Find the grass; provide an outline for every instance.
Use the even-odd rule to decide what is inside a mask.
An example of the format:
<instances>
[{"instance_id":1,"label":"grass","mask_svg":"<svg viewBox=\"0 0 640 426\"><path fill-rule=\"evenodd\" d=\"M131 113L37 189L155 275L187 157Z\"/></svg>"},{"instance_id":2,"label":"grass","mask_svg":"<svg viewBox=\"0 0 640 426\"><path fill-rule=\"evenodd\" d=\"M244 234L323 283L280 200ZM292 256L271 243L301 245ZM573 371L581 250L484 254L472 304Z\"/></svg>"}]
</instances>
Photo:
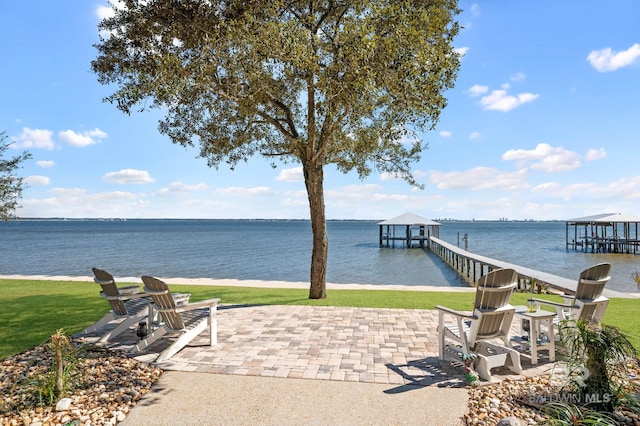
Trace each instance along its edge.
<instances>
[{"instance_id":1,"label":"grass","mask_svg":"<svg viewBox=\"0 0 640 426\"><path fill-rule=\"evenodd\" d=\"M61 327L71 336L97 320L108 311L109 305L97 295L99 287L92 282L25 280L0 280L0 359L32 348L44 342ZM469 310L474 298L474 292L446 292L367 290L329 290L327 298L320 300L309 300L307 289L289 289L201 286L170 284L171 291L192 293L191 302L219 296L223 304L263 304L286 305L338 306L385 308L434 309L437 304L460 310ZM640 330L634 320L640 310L640 299L612 299L602 322L619 328L629 339L635 348L640 348ZM530 293L515 293L510 301L514 305L525 305ZM558 296L543 296L551 300L562 301Z\"/></svg>"}]
</instances>

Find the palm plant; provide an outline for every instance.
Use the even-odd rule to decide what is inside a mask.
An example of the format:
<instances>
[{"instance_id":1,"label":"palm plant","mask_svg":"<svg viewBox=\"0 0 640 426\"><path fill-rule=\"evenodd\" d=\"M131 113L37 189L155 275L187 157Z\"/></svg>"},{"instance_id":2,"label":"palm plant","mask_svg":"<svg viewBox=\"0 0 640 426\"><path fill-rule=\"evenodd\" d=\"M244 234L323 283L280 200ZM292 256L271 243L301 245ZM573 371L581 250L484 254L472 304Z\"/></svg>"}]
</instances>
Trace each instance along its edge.
<instances>
[{"instance_id":1,"label":"palm plant","mask_svg":"<svg viewBox=\"0 0 640 426\"><path fill-rule=\"evenodd\" d=\"M547 418L544 424L552 426L598 425L603 426L616 426L620 423L614 417L608 414L584 409L584 408L573 404L556 402L545 405L545 412Z\"/></svg>"},{"instance_id":2,"label":"palm plant","mask_svg":"<svg viewBox=\"0 0 640 426\"><path fill-rule=\"evenodd\" d=\"M633 385L629 378L629 359L637 359L637 352L624 334L617 328L612 326L581 321L567 320L560 325L560 333L562 341L569 354L570 363L586 369L586 377L572 382L574 391L579 394L582 404L591 408L601 411L611 411L622 403L631 393Z\"/></svg>"}]
</instances>

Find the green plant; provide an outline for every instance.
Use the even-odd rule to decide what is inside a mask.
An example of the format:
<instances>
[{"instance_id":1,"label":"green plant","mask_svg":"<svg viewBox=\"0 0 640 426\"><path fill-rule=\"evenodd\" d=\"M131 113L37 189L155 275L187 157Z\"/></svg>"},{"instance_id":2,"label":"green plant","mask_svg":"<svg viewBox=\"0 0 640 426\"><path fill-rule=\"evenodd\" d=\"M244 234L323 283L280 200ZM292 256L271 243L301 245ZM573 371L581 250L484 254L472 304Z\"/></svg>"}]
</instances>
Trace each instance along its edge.
<instances>
[{"instance_id":1,"label":"green plant","mask_svg":"<svg viewBox=\"0 0 640 426\"><path fill-rule=\"evenodd\" d=\"M638 272L637 270L631 274L631 278L637 285L638 290L640 291L640 272Z\"/></svg>"},{"instance_id":2,"label":"green plant","mask_svg":"<svg viewBox=\"0 0 640 426\"><path fill-rule=\"evenodd\" d=\"M477 358L477 354L473 353L468 353L466 354L461 354L460 357L464 364L465 372L465 377L467 381L470 385L475 386L479 384L479 376L477 372L472 368Z\"/></svg>"},{"instance_id":3,"label":"green plant","mask_svg":"<svg viewBox=\"0 0 640 426\"><path fill-rule=\"evenodd\" d=\"M545 405L544 410L547 417L544 423L546 425L561 426L568 425L590 425L615 426L619 424L614 417L606 413L589 410L574 404L558 402L552 402Z\"/></svg>"},{"instance_id":4,"label":"green plant","mask_svg":"<svg viewBox=\"0 0 640 426\"><path fill-rule=\"evenodd\" d=\"M65 334L63 329L58 329L51 337L47 345L53 356L53 362L45 374L36 378L32 384L35 388L38 400L38 404L52 404L69 389L73 387L73 375L77 362L76 350L71 344L68 336Z\"/></svg>"},{"instance_id":5,"label":"green plant","mask_svg":"<svg viewBox=\"0 0 640 426\"><path fill-rule=\"evenodd\" d=\"M578 394L583 405L591 407L597 410L612 411L615 407L619 406L626 396L630 394L633 384L629 378L629 361L637 358L636 350L626 337L617 327L601 324L589 323L579 320L567 320L560 323L560 334L562 342L568 353L570 365L581 367L585 374L577 376L573 374L568 390Z\"/></svg>"}]
</instances>

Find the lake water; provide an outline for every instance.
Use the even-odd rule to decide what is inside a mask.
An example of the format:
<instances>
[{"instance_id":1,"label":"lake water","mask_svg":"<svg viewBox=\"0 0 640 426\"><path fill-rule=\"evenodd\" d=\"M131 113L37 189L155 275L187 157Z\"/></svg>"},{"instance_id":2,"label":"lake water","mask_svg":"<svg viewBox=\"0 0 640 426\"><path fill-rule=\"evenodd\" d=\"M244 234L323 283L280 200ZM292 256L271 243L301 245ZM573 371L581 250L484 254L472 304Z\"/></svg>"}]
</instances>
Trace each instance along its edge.
<instances>
[{"instance_id":1,"label":"lake water","mask_svg":"<svg viewBox=\"0 0 640 426\"><path fill-rule=\"evenodd\" d=\"M105 269L117 276L155 275L167 278L174 277L221 279L225 278L288 281L308 281L312 238L309 220L159 220L130 219L125 221L115 220L25 220L0 223L0 275L45 275L90 276L93 265ZM612 262L612 279L608 287L617 291L638 292L638 287L630 276L639 267L640 255L589 253L565 249L565 222L477 222L444 222L440 230L440 238L455 245L467 233L469 251L489 257L570 278L576 279L580 271L598 262ZM339 283L450 286L467 286L452 269L432 253L418 249L380 248L378 243L379 231L377 221L346 221L328 221L329 247L327 282Z\"/></svg>"}]
</instances>

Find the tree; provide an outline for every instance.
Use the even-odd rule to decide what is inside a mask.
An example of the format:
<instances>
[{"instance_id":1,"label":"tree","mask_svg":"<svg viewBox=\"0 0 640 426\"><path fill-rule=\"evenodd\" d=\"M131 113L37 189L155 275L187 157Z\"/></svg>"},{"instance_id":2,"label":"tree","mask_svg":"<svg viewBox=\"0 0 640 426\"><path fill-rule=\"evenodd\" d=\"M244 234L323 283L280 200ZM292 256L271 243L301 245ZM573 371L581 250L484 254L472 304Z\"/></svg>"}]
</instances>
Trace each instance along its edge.
<instances>
[{"instance_id":1,"label":"tree","mask_svg":"<svg viewBox=\"0 0 640 426\"><path fill-rule=\"evenodd\" d=\"M5 142L7 138L6 131L0 132L0 219L6 222L10 219L15 217L15 209L19 207L18 202L22 194L24 187L24 179L13 174L20 166L22 162L31 158L31 154L26 151L15 157L5 160L4 155L5 151L9 148L10 143Z\"/></svg>"},{"instance_id":2,"label":"tree","mask_svg":"<svg viewBox=\"0 0 640 426\"><path fill-rule=\"evenodd\" d=\"M96 46L99 56L91 63L100 83L118 87L114 93L104 99L128 114L134 109L162 108L166 113L158 128L174 142L187 147L199 143L200 153L215 168L225 161L232 170L237 163L255 155L266 156L276 168L276 162L301 164L308 196L313 242L310 272L310 298L325 298L328 247L323 186L324 167L331 163L344 173L355 170L362 180L374 170L393 174L418 187L410 168L425 147L415 131L434 128L446 103L443 91L452 88L459 68L459 55L451 45L460 28L454 18L460 11L455 0L275 0L271 1L153 0L125 0L112 16L98 25L104 35Z\"/></svg>"}]
</instances>

